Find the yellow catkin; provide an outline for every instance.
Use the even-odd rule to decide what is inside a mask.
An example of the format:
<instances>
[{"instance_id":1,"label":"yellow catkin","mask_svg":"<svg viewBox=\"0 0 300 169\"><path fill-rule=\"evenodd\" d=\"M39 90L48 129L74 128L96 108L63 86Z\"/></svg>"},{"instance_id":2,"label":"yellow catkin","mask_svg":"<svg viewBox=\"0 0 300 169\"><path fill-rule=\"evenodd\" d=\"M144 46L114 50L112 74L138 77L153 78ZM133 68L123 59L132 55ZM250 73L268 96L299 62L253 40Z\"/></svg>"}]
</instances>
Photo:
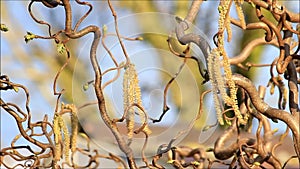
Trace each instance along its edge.
<instances>
[{"instance_id":1,"label":"yellow catkin","mask_svg":"<svg viewBox=\"0 0 300 169\"><path fill-rule=\"evenodd\" d=\"M221 93L225 103L233 108L234 112L240 123L245 124L246 124L246 122L243 118L241 114L239 109L236 95L237 93L237 89L233 80L232 79L232 74L231 69L226 52L224 46L224 30L227 29L227 33L230 33L229 26L226 24L230 24L230 17L226 14L229 12L230 8L231 1L227 0L223 1L221 1L219 7L218 6L219 11L219 15L218 28L219 32L218 33L218 50L221 56L223 56L223 64L225 76L229 89L230 96L228 97ZM228 38L230 38L229 36L228 34ZM218 80L216 81L220 81L220 79Z\"/></svg>"},{"instance_id":2,"label":"yellow catkin","mask_svg":"<svg viewBox=\"0 0 300 169\"><path fill-rule=\"evenodd\" d=\"M226 19L225 24L225 26L227 34L227 41L230 42L232 37L232 32L230 24L230 20L228 19Z\"/></svg>"},{"instance_id":3,"label":"yellow catkin","mask_svg":"<svg viewBox=\"0 0 300 169\"><path fill-rule=\"evenodd\" d=\"M224 35L223 34L223 33L225 29L227 30L228 42L231 40L232 34L231 28L230 25L230 19L229 15L226 14L229 13L230 8L231 0L224 0L226 1L221 1L218 7L219 13L219 18L218 23L219 27L219 35L218 41L219 39L219 45L223 45L224 44L224 40L223 37L219 37Z\"/></svg>"},{"instance_id":4,"label":"yellow catkin","mask_svg":"<svg viewBox=\"0 0 300 169\"><path fill-rule=\"evenodd\" d=\"M284 109L286 105L288 96L288 89L286 88L284 88L283 96L282 107Z\"/></svg>"},{"instance_id":5,"label":"yellow catkin","mask_svg":"<svg viewBox=\"0 0 300 169\"><path fill-rule=\"evenodd\" d=\"M138 77L135 69L134 72L135 70L134 77L135 75L134 79L135 95L135 103L136 103L142 107L141 92L139 84ZM144 112L141 111L143 110L137 109L137 111L141 119L141 121L142 123L146 121L147 120L145 115ZM149 135L150 134L152 133L151 130L150 130L148 125L146 124L144 128L143 129L144 132Z\"/></svg>"},{"instance_id":6,"label":"yellow catkin","mask_svg":"<svg viewBox=\"0 0 300 169\"><path fill-rule=\"evenodd\" d=\"M237 89L233 80L232 79L232 74L229 62L226 53L224 53L223 58L223 64L224 68L225 76L227 80L227 83L229 87L230 96L230 100L226 102L228 103L226 104L230 105L233 109L235 114L241 124L246 124L247 122L245 118L244 120L241 114L238 106L237 97Z\"/></svg>"},{"instance_id":7,"label":"yellow catkin","mask_svg":"<svg viewBox=\"0 0 300 169\"><path fill-rule=\"evenodd\" d=\"M231 19L228 17L226 17L228 11L229 13L230 5L231 1L229 0L224 0L226 1L221 1L218 7L219 13L219 18L218 22L219 28L219 32L223 32L225 28L225 24L226 20Z\"/></svg>"},{"instance_id":8,"label":"yellow catkin","mask_svg":"<svg viewBox=\"0 0 300 169\"><path fill-rule=\"evenodd\" d=\"M130 105L134 103L134 92L133 88L134 82L133 83L134 77L134 73L133 69L134 65L130 64L125 67L125 71L123 79L123 94L124 110L126 110L128 106L132 106ZM127 113L126 115L127 131L128 129L127 135L129 140L130 143L133 136L135 119L134 114L134 110L135 109L131 108L125 113Z\"/></svg>"},{"instance_id":9,"label":"yellow catkin","mask_svg":"<svg viewBox=\"0 0 300 169\"><path fill-rule=\"evenodd\" d=\"M71 124L71 134L70 138L71 150L73 152L75 151L76 147L78 132L78 122L77 109L75 105L73 104L65 104L67 105L62 104L62 109L65 109L70 110Z\"/></svg>"},{"instance_id":10,"label":"yellow catkin","mask_svg":"<svg viewBox=\"0 0 300 169\"><path fill-rule=\"evenodd\" d=\"M214 74L213 78L215 79L216 87L216 88L219 92L221 95L223 99L227 99L229 97L226 92L225 83L223 76L221 72L220 54L217 50L216 53L213 64L213 70Z\"/></svg>"},{"instance_id":11,"label":"yellow catkin","mask_svg":"<svg viewBox=\"0 0 300 169\"><path fill-rule=\"evenodd\" d=\"M54 140L55 144L55 148L54 157L55 161L59 161L61 157L61 146L62 138L60 129L59 124L59 117L57 116L60 116L56 114L54 115L53 124Z\"/></svg>"},{"instance_id":12,"label":"yellow catkin","mask_svg":"<svg viewBox=\"0 0 300 169\"><path fill-rule=\"evenodd\" d=\"M64 138L63 140L64 146L63 150L65 159L67 162L68 163L69 163L69 159L70 147L70 138L68 130L66 125L62 117L60 115L59 117L59 121L58 119L59 126L61 129L63 133Z\"/></svg>"},{"instance_id":13,"label":"yellow catkin","mask_svg":"<svg viewBox=\"0 0 300 169\"><path fill-rule=\"evenodd\" d=\"M78 125L79 121L78 123L77 109L74 107L71 112L71 150L73 153L76 149L76 147L78 132Z\"/></svg>"},{"instance_id":14,"label":"yellow catkin","mask_svg":"<svg viewBox=\"0 0 300 169\"><path fill-rule=\"evenodd\" d=\"M244 13L242 7L242 5L244 1L242 0L234 0L237 13L239 20L240 20L242 29L246 29L246 26Z\"/></svg>"},{"instance_id":15,"label":"yellow catkin","mask_svg":"<svg viewBox=\"0 0 300 169\"><path fill-rule=\"evenodd\" d=\"M225 89L225 85L222 86L222 82L223 80L220 69L220 65L219 58L220 56L218 51L216 50L218 49L213 49L209 55L208 58L208 69L210 81L212 85L213 97L216 113L218 121L221 124L219 125L224 125L224 121L222 115L220 100L219 101L218 93L220 90L221 95L225 93L224 92L226 93Z\"/></svg>"},{"instance_id":16,"label":"yellow catkin","mask_svg":"<svg viewBox=\"0 0 300 169\"><path fill-rule=\"evenodd\" d=\"M125 66L125 71L123 79L123 100L124 110L126 110L128 106L132 106L132 104L137 104L142 107L141 95L141 91L139 85L138 77L136 72L135 65L131 63L129 63L129 64ZM144 113L140 109L131 107L128 111L126 116L126 120L128 133L127 133L129 140L130 143L131 141L133 136L135 119L134 114L135 116L135 111L140 117L142 122L146 121L145 117L146 117ZM145 132L148 134L152 133L151 132L147 124L146 124L143 130Z\"/></svg>"}]
</instances>

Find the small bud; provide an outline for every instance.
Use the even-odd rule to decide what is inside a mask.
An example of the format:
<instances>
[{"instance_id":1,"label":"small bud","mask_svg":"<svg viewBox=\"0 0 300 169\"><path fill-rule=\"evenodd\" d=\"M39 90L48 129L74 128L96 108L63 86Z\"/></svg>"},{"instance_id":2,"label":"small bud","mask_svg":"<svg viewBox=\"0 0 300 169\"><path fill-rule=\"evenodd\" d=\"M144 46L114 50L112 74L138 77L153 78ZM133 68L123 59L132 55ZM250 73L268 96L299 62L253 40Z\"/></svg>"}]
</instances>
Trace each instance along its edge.
<instances>
[{"instance_id":1,"label":"small bud","mask_svg":"<svg viewBox=\"0 0 300 169\"><path fill-rule=\"evenodd\" d=\"M65 45L62 43L58 43L57 46L57 52L61 54L63 54L66 50Z\"/></svg>"},{"instance_id":2,"label":"small bud","mask_svg":"<svg viewBox=\"0 0 300 169\"><path fill-rule=\"evenodd\" d=\"M193 164L195 166L199 166L201 164L197 161L192 161L191 164Z\"/></svg>"},{"instance_id":3,"label":"small bud","mask_svg":"<svg viewBox=\"0 0 300 169\"><path fill-rule=\"evenodd\" d=\"M202 130L203 132L208 130L213 126L210 125L205 126Z\"/></svg>"},{"instance_id":4,"label":"small bud","mask_svg":"<svg viewBox=\"0 0 300 169\"><path fill-rule=\"evenodd\" d=\"M85 91L89 88L89 84L87 83L86 82L83 86L83 90Z\"/></svg>"},{"instance_id":5,"label":"small bud","mask_svg":"<svg viewBox=\"0 0 300 169\"><path fill-rule=\"evenodd\" d=\"M8 27L4 24L1 24L0 29L1 31L6 32L8 31Z\"/></svg>"},{"instance_id":6,"label":"small bud","mask_svg":"<svg viewBox=\"0 0 300 169\"><path fill-rule=\"evenodd\" d=\"M103 25L102 29L103 33L103 35L106 35L108 29L106 25Z\"/></svg>"},{"instance_id":7,"label":"small bud","mask_svg":"<svg viewBox=\"0 0 300 169\"><path fill-rule=\"evenodd\" d=\"M256 166L260 166L261 164L258 162L257 162L252 163Z\"/></svg>"},{"instance_id":8,"label":"small bud","mask_svg":"<svg viewBox=\"0 0 300 169\"><path fill-rule=\"evenodd\" d=\"M31 33L32 32L27 32L27 34L23 37L25 38L25 42L28 43L29 41L34 39L35 38L35 34Z\"/></svg>"},{"instance_id":9,"label":"small bud","mask_svg":"<svg viewBox=\"0 0 300 169\"><path fill-rule=\"evenodd\" d=\"M206 152L213 152L214 150L214 148L210 148L206 149Z\"/></svg>"},{"instance_id":10,"label":"small bud","mask_svg":"<svg viewBox=\"0 0 300 169\"><path fill-rule=\"evenodd\" d=\"M279 129L278 128L274 128L276 129L272 130L272 134L276 134L274 133L278 132Z\"/></svg>"},{"instance_id":11,"label":"small bud","mask_svg":"<svg viewBox=\"0 0 300 169\"><path fill-rule=\"evenodd\" d=\"M80 131L79 135L84 138L87 139L88 139L88 137L85 133L81 132Z\"/></svg>"},{"instance_id":12,"label":"small bud","mask_svg":"<svg viewBox=\"0 0 300 169\"><path fill-rule=\"evenodd\" d=\"M13 90L17 93L19 90L19 88L14 86L13 85Z\"/></svg>"},{"instance_id":13,"label":"small bud","mask_svg":"<svg viewBox=\"0 0 300 169\"><path fill-rule=\"evenodd\" d=\"M183 21L183 19L177 16L176 15L175 20L179 23Z\"/></svg>"},{"instance_id":14,"label":"small bud","mask_svg":"<svg viewBox=\"0 0 300 169\"><path fill-rule=\"evenodd\" d=\"M168 164L172 164L176 161L174 160L168 160L167 162Z\"/></svg>"},{"instance_id":15,"label":"small bud","mask_svg":"<svg viewBox=\"0 0 300 169\"><path fill-rule=\"evenodd\" d=\"M140 36L135 39L138 40L143 41L144 40L142 36L141 38Z\"/></svg>"},{"instance_id":16,"label":"small bud","mask_svg":"<svg viewBox=\"0 0 300 169\"><path fill-rule=\"evenodd\" d=\"M231 121L227 119L225 119L226 124L230 126L232 125ZM239 122L242 123L243 125L243 122Z\"/></svg>"}]
</instances>

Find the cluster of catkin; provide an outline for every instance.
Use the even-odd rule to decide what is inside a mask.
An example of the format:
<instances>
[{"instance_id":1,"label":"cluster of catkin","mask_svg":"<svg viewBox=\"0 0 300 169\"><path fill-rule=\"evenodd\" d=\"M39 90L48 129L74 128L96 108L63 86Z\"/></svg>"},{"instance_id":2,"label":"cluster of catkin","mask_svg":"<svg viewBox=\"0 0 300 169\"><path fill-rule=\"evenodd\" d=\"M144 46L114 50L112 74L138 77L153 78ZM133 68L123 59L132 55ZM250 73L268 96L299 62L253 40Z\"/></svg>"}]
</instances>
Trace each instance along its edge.
<instances>
[{"instance_id":1,"label":"cluster of catkin","mask_svg":"<svg viewBox=\"0 0 300 169\"><path fill-rule=\"evenodd\" d=\"M221 107L221 102L219 99L218 94L219 92L225 103L229 106L231 106L236 116L241 124L246 124L247 120L247 116L242 116L239 109L238 104L237 98L236 93L237 95L237 89L233 80L232 79L232 73L228 57L225 50L224 45L224 35L225 29L227 33L228 41L231 41L232 33L230 25L230 17L229 13L232 1L223 0L225 1L221 1L218 7L219 13L219 19L218 23L219 27L218 32L218 47L212 50L212 51L208 57L208 71L210 75L210 80L212 84L213 92L213 97L216 111L219 123L222 125L224 124ZM243 2L242 0L234 0L239 19L245 28L245 21L243 12L241 6ZM225 87L225 81L221 73L221 57L223 64L224 72L227 83L229 90L229 96L227 93Z\"/></svg>"},{"instance_id":2,"label":"cluster of catkin","mask_svg":"<svg viewBox=\"0 0 300 169\"><path fill-rule=\"evenodd\" d=\"M72 151L70 152L75 152L78 132L78 122L77 111L76 107L72 104L66 104L66 105L62 103L60 112L56 112L54 116L53 123L53 130L54 134L55 148L54 157L55 161L59 161L61 158L65 158L65 159L69 164L70 150ZM62 114L67 113L65 112L70 112L71 120L71 136L69 133L68 129L62 116Z\"/></svg>"}]
</instances>

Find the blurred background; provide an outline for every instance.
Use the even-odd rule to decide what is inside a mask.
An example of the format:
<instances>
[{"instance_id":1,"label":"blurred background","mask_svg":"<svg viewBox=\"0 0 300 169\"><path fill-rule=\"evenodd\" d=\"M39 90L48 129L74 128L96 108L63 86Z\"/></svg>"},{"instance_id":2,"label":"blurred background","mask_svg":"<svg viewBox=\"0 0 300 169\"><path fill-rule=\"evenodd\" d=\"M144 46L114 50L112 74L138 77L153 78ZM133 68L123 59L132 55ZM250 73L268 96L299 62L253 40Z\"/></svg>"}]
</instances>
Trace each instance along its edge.
<instances>
[{"instance_id":1,"label":"blurred background","mask_svg":"<svg viewBox=\"0 0 300 169\"><path fill-rule=\"evenodd\" d=\"M175 75L184 60L175 56L170 52L166 41L169 35L174 36L174 30L176 23L174 16L185 17L192 1L112 1L118 16L119 29L122 36L134 38L143 36L143 41L124 41L126 48L132 61L136 66L139 76L143 105L151 118L159 118L163 108L163 90L170 79ZM52 120L57 97L53 95L53 80L57 72L66 60L66 55L57 52L56 43L52 40L35 39L25 44L24 35L28 32L47 37L47 27L34 22L27 9L29 2L25 1L1 1L1 23L6 24L9 29L9 32L1 32L1 75L8 75L12 82L21 84L27 87L30 93L30 106L32 114L32 121L40 121L46 113ZM202 85L203 78L199 75L197 64L193 60L189 60L168 92L167 99L170 109L160 123L149 125L153 132L150 139L147 152L153 155L159 145L169 142L180 131L188 126L198 112L200 94L206 89L210 88L209 84ZM70 40L67 45L71 52L71 58L70 62L58 79L58 90L66 89L61 101L79 106L96 100L91 86L84 92L83 85L94 78L89 58L89 51L92 35L88 35L78 40ZM96 106L92 105L79 110L79 120L82 127L81 132L86 132L103 152L112 151L120 153L112 136L101 120ZM186 144L191 146L210 145L217 136L218 127L213 127L206 132L202 132L203 126L215 124L216 118L210 93L205 99L204 113L198 121L193 129L179 138L176 144ZM217 31L218 13L218 1L209 1L203 3L191 31L207 36L213 48L212 38ZM115 33L113 18L106 1L90 1L94 8L92 12L81 25L79 29L91 24L102 27L106 25L109 33ZM119 78L112 84L105 88L105 95L107 99L109 113L113 118L121 117L123 112L122 79L124 71L123 69ZM41 3L34 3L32 10L37 19L46 21L51 24L53 33L64 28L64 11L62 7L53 9L45 8ZM233 35L232 41L226 44L227 56L236 56L245 45L255 38L264 36L264 31L256 30L244 32L232 25ZM1 148L9 146L14 137L19 133L13 118L1 109ZM279 50L271 46L259 46L254 49L250 57L244 62L261 63L270 63L279 55ZM267 86L270 76L264 72L269 72L269 68L256 68L245 71L232 66L235 72L241 73L253 80L256 86L261 85ZM1 98L8 102L13 102L25 109L25 95L23 91L15 92L1 91ZM116 36L108 36L104 41L119 63L125 60ZM103 71L113 67L113 63L103 46L99 46L97 55ZM84 15L88 7L78 5L72 1L73 15L74 22ZM247 22L255 22L252 6L245 3L244 8ZM300 3L296 1L281 1L292 12L299 12ZM277 107L278 90L274 95L267 94L265 101L273 107ZM116 75L117 71L112 71L103 77L105 83ZM192 45L192 54L203 58L200 50ZM285 126L280 122L271 127L278 128L281 133L285 131ZM182 51L186 48L174 42L176 51ZM236 12L234 8L230 11L233 17L237 18ZM137 149L141 149L142 144L133 144ZM136 138L135 142L139 142L141 138ZM20 144L24 143L20 139Z\"/></svg>"}]
</instances>

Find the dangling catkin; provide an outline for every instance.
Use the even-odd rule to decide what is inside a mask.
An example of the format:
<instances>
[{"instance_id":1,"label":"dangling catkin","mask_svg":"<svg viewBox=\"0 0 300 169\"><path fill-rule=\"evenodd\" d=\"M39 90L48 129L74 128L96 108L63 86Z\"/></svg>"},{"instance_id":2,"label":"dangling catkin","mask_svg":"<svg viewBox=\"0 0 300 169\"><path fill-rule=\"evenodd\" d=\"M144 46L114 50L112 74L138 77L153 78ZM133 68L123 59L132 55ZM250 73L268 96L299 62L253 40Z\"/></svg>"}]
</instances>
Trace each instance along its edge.
<instances>
[{"instance_id":1,"label":"dangling catkin","mask_svg":"<svg viewBox=\"0 0 300 169\"><path fill-rule=\"evenodd\" d=\"M71 111L71 151L74 152L75 152L76 148L77 139L78 133L78 125L79 123L77 114L77 110L74 106Z\"/></svg>"},{"instance_id":2,"label":"dangling catkin","mask_svg":"<svg viewBox=\"0 0 300 169\"><path fill-rule=\"evenodd\" d=\"M54 136L55 148L54 157L55 161L59 161L61 157L61 147L62 137L60 128L59 123L59 115L57 114L54 115L53 124L53 130Z\"/></svg>"},{"instance_id":3,"label":"dangling catkin","mask_svg":"<svg viewBox=\"0 0 300 169\"><path fill-rule=\"evenodd\" d=\"M136 70L134 68L135 76L134 80L135 92L135 98L134 102L141 106L142 107L143 107L142 105L141 94L141 90L140 90L138 78ZM143 123L147 120L145 116L144 112L141 111L143 110L137 109L137 111L141 119L142 124ZM149 135L150 133L151 135L151 130L150 130L148 125L146 124L144 128L143 127L143 131Z\"/></svg>"},{"instance_id":4,"label":"dangling catkin","mask_svg":"<svg viewBox=\"0 0 300 169\"><path fill-rule=\"evenodd\" d=\"M71 127L71 132L70 141L71 151L74 152L76 148L77 139L78 133L78 127L79 121L78 123L77 109L75 105L73 104L65 104L67 105L62 104L62 109L66 109L66 110L70 111Z\"/></svg>"},{"instance_id":5,"label":"dangling catkin","mask_svg":"<svg viewBox=\"0 0 300 169\"><path fill-rule=\"evenodd\" d=\"M59 118L58 122L59 126L62 131L64 135L63 141L64 145L64 148L63 146L65 161L66 159L67 163L69 163L70 143L70 138L68 130L66 125L62 117L63 116L59 116Z\"/></svg>"},{"instance_id":6,"label":"dangling catkin","mask_svg":"<svg viewBox=\"0 0 300 169\"><path fill-rule=\"evenodd\" d=\"M242 29L246 29L246 26L244 13L242 7L242 5L244 1L242 0L234 0L237 13L239 20L240 20Z\"/></svg>"},{"instance_id":7,"label":"dangling catkin","mask_svg":"<svg viewBox=\"0 0 300 169\"><path fill-rule=\"evenodd\" d=\"M125 67L125 72L123 78L123 94L124 112L127 108L127 107L131 105L134 101L134 96L135 94L133 89L134 71L133 65L130 64ZM127 135L129 139L130 140L131 140L133 136L134 124L134 110L135 109L131 108L126 112L123 113L127 113L126 116L127 130Z\"/></svg>"},{"instance_id":8,"label":"dangling catkin","mask_svg":"<svg viewBox=\"0 0 300 169\"><path fill-rule=\"evenodd\" d=\"M238 106L237 98L236 93L237 95L237 89L233 80L232 79L232 74L230 64L224 46L224 30L227 29L227 33L230 33L230 31L227 24L230 23L230 19L229 12L232 0L229 1L225 0L226 1L221 1L219 7L218 6L219 11L219 15L218 30L219 30L218 35L218 51L220 54L220 56L223 56L223 65L224 69L225 77L227 80L228 88L229 86L230 97L222 96L224 100L225 103L233 108L235 114L240 123L245 124L246 124L246 119L243 119ZM215 79L218 81L219 77L218 79ZM221 95L223 95L222 93L221 91ZM229 39L229 34L228 37Z\"/></svg>"},{"instance_id":9,"label":"dangling catkin","mask_svg":"<svg viewBox=\"0 0 300 169\"><path fill-rule=\"evenodd\" d=\"M220 92L222 97L227 97L224 81L221 73L220 62L220 55L217 49L213 49L209 55L208 58L208 69L210 81L212 85L213 97L216 113L218 121L221 124L219 125L224 125L224 121L222 116L221 105L220 101L218 97L218 92Z\"/></svg>"},{"instance_id":10,"label":"dangling catkin","mask_svg":"<svg viewBox=\"0 0 300 169\"><path fill-rule=\"evenodd\" d=\"M129 64L125 66L125 72L123 78L123 98L124 112L127 108L127 107L132 106L129 110L124 113L128 113L126 115L127 131L128 129L127 136L128 134L129 144L131 141L133 136L135 119L134 114L135 116L135 111L140 117L142 122L143 122L148 119L145 119L145 115L140 109L136 108L135 108L131 105L133 104L137 104L141 106L142 108L141 93L140 88L138 82L139 84L137 73L135 69L135 65L131 63L129 63ZM152 133L151 132L147 124L146 124L143 130L145 132L148 134Z\"/></svg>"}]
</instances>

